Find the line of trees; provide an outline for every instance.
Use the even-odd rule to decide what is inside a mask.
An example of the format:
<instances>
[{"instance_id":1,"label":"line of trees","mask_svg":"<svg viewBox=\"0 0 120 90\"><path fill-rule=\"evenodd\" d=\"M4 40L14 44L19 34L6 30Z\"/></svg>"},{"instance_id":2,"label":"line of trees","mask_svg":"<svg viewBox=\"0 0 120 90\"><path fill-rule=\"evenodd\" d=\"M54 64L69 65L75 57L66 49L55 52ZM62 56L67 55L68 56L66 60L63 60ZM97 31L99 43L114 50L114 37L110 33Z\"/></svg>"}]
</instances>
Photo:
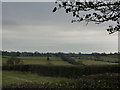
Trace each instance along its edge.
<instances>
[{"instance_id":1,"label":"line of trees","mask_svg":"<svg viewBox=\"0 0 120 90\"><path fill-rule=\"evenodd\" d=\"M84 75L98 74L101 73L120 73L120 65L111 65L95 66L76 66L78 67L74 66L76 67L72 66L62 66L46 65L11 65L7 66L9 65L4 65L2 68L2 70L16 71L29 72L34 73L40 75L47 76L56 77L60 77L75 78L79 78Z\"/></svg>"},{"instance_id":2,"label":"line of trees","mask_svg":"<svg viewBox=\"0 0 120 90\"><path fill-rule=\"evenodd\" d=\"M4 57L4 55L9 56L50 56L48 57L52 56L56 56L60 57L64 55L68 56L73 57L80 55L99 55L103 56L110 55L119 55L120 53L119 52L111 53L107 53L109 54L105 53L96 53L96 52L89 54L85 54L80 52L78 53L65 53L61 52L55 53L42 53L35 51L37 52L18 52L20 51L14 52L4 51L0 51L0 52Z\"/></svg>"}]
</instances>

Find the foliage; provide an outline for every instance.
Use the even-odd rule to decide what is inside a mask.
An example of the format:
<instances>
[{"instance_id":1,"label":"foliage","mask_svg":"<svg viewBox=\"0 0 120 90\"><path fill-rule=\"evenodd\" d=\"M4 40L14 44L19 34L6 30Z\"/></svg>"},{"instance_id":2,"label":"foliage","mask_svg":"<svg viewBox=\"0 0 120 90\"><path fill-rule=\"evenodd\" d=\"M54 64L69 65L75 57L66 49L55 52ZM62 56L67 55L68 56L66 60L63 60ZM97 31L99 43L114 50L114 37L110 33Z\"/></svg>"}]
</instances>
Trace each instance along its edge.
<instances>
[{"instance_id":1,"label":"foliage","mask_svg":"<svg viewBox=\"0 0 120 90\"><path fill-rule=\"evenodd\" d=\"M45 65L47 66L43 65L16 65L12 66L4 66L3 65L2 70L17 71L29 72L39 74L37 75L47 76L56 77L60 77L75 78L79 78L84 75L96 74L103 73L120 73L119 68L120 70L120 65L105 65L97 66L99 65L95 66L96 65L92 66L55 66Z\"/></svg>"},{"instance_id":2,"label":"foliage","mask_svg":"<svg viewBox=\"0 0 120 90\"><path fill-rule=\"evenodd\" d=\"M23 64L23 61L18 58L15 56L10 56L12 57L8 58L7 63L6 61L7 65L16 65Z\"/></svg>"},{"instance_id":3,"label":"foliage","mask_svg":"<svg viewBox=\"0 0 120 90\"><path fill-rule=\"evenodd\" d=\"M53 12L55 12L61 8L65 9L65 12L68 13L72 13L73 17L77 18L71 21L73 22L71 23L76 22L86 21L88 25L88 22L92 21L96 23L97 24L99 24L105 22L112 21L116 22L116 26L114 27L110 25L108 29L106 30L110 33L108 34L111 34L117 31L120 31L120 1L118 0L95 0L97 1L93 0L94 1L90 0L83 0L85 1L81 0L56 0L58 1L54 2L58 4L58 7L55 7L53 10ZM83 12L87 12L86 13L85 15L80 14Z\"/></svg>"},{"instance_id":4,"label":"foliage","mask_svg":"<svg viewBox=\"0 0 120 90\"><path fill-rule=\"evenodd\" d=\"M75 61L75 60L69 57L67 57L64 55L61 56L62 60L74 65L79 65L82 64Z\"/></svg>"},{"instance_id":5,"label":"foliage","mask_svg":"<svg viewBox=\"0 0 120 90\"><path fill-rule=\"evenodd\" d=\"M51 60L50 59L50 57L47 57L47 61Z\"/></svg>"}]
</instances>

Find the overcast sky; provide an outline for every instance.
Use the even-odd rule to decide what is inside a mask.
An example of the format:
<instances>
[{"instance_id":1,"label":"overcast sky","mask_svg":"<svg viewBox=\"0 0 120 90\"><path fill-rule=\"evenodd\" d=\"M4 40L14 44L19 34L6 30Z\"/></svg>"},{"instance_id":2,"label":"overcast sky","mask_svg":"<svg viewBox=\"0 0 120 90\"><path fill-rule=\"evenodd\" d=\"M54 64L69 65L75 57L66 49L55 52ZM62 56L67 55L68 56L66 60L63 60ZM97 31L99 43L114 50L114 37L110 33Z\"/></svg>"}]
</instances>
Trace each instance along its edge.
<instances>
[{"instance_id":1,"label":"overcast sky","mask_svg":"<svg viewBox=\"0 0 120 90\"><path fill-rule=\"evenodd\" d=\"M66 14L63 9L60 10L55 13L51 12L56 5L54 3L46 2L4 2L2 4L2 12L3 18L2 16L3 21L2 26L3 24L3 39L2 37L3 50L16 51L26 51L53 52L82 52L86 53L97 52L113 52L118 51L118 35L119 34L115 33L111 35L110 36L106 30L107 27L113 23L114 22L105 23L98 25L97 25L93 23L89 23L86 27L86 23L70 23L73 18L71 14Z\"/></svg>"}]
</instances>

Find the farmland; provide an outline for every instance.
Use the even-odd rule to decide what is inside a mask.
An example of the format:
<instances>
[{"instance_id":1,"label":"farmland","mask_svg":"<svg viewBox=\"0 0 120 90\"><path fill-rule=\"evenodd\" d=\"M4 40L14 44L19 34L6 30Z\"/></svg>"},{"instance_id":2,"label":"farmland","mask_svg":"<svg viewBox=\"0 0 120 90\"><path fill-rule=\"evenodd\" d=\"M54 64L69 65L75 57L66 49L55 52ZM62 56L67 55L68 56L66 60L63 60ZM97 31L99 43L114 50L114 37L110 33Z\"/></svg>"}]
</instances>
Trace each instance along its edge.
<instances>
[{"instance_id":1,"label":"farmland","mask_svg":"<svg viewBox=\"0 0 120 90\"><path fill-rule=\"evenodd\" d=\"M68 55L60 56L54 56L56 55L49 56L49 60L47 59L48 57L46 56L17 56L20 60L24 62L23 64L19 65L7 65L7 61L11 56L4 55L3 57L2 55L3 73L2 71L3 77L2 75L3 85L3 90L6 88L22 88L20 87L27 88L25 87L30 88L119 88L119 82L120 75L119 68L119 63L118 56L116 55L96 56L92 55L80 55L72 56Z\"/></svg>"},{"instance_id":2,"label":"farmland","mask_svg":"<svg viewBox=\"0 0 120 90\"><path fill-rule=\"evenodd\" d=\"M106 56L102 57L104 56L100 57L100 60L96 61L93 56L80 56L80 60L79 57L70 57L72 58L77 62L81 62L86 65L110 65L119 64L114 62L118 62L118 57L112 56L107 56L109 57ZM47 64L58 65L66 65L64 66L69 65L73 65L69 63L65 61L64 61L59 57L50 57L50 61L47 61L47 57L17 57L24 61L24 64L33 64L46 65L46 64L49 65ZM6 62L10 56L3 56L2 61L3 65L7 63Z\"/></svg>"},{"instance_id":3,"label":"farmland","mask_svg":"<svg viewBox=\"0 0 120 90\"><path fill-rule=\"evenodd\" d=\"M61 58L57 57L51 57L49 62L48 60L47 62L47 57L17 57L24 61L24 64L33 64L46 65L50 65L48 64L55 65L72 65L66 62L61 60ZM7 59L8 61L9 56L3 56L3 65L6 64Z\"/></svg>"},{"instance_id":4,"label":"farmland","mask_svg":"<svg viewBox=\"0 0 120 90\"><path fill-rule=\"evenodd\" d=\"M4 71L3 74L4 74L3 78L4 82L3 80L4 87L11 88L22 88L20 87L27 88L25 87L30 88L119 88L119 78L118 78L120 75L115 73L111 73L99 74L94 75L82 76L81 78L77 79L70 79L58 77L53 77L39 76L35 74L30 74L29 72L29 74L21 72L14 72ZM6 88L2 89L4 90Z\"/></svg>"},{"instance_id":5,"label":"farmland","mask_svg":"<svg viewBox=\"0 0 120 90\"><path fill-rule=\"evenodd\" d=\"M15 72L9 71L11 72L7 71L3 71L3 83L4 85L17 83L30 82L38 82L36 83L41 82L50 82L54 83L62 81L71 81L68 79L64 78L50 77L38 76L37 74L33 74L24 72Z\"/></svg>"}]
</instances>

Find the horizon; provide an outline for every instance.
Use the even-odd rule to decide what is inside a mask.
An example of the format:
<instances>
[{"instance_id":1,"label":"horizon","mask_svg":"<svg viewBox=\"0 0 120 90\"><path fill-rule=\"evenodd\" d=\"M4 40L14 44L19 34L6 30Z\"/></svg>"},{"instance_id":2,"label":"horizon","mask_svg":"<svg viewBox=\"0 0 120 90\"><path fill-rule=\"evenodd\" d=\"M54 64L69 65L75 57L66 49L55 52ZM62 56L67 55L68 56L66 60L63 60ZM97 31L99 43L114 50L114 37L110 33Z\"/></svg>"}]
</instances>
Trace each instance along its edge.
<instances>
[{"instance_id":1,"label":"horizon","mask_svg":"<svg viewBox=\"0 0 120 90\"><path fill-rule=\"evenodd\" d=\"M14 50L12 51L4 50L0 50L1 52L5 51L10 52L17 52L24 53L22 52L33 53L37 52L40 53L62 53L66 54L71 53L80 54L78 53L84 54L88 54L97 53L102 54L103 53L108 54L112 53L112 54L116 53L120 53L116 51L117 52L88 52L90 53L84 52L46 52L34 51L17 51L19 50L15 51Z\"/></svg>"}]
</instances>

